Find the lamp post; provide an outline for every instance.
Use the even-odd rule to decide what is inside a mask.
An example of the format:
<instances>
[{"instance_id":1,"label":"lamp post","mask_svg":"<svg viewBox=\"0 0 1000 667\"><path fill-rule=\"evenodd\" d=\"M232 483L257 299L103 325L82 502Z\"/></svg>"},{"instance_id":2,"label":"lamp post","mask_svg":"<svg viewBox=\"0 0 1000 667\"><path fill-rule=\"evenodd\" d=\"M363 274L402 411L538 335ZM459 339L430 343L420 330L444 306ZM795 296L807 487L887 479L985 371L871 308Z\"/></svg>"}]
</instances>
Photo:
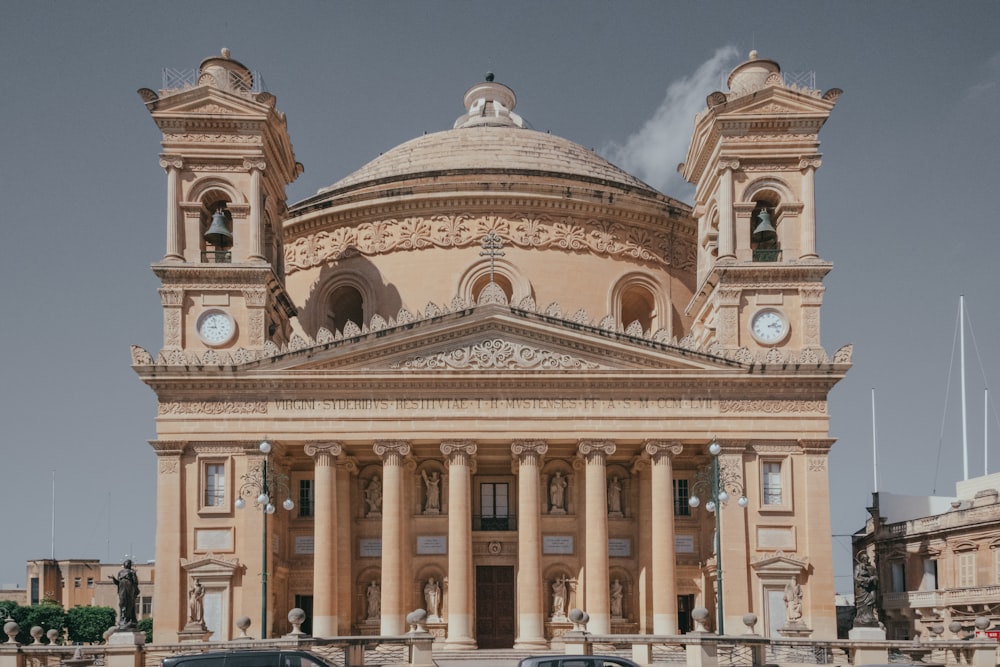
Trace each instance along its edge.
<instances>
[{"instance_id":1,"label":"lamp post","mask_svg":"<svg viewBox=\"0 0 1000 667\"><path fill-rule=\"evenodd\" d=\"M268 467L268 456L273 448L266 439L259 444L259 450L264 456L259 466L242 475L242 482L235 505L240 510L246 507L245 498L253 499L255 507L260 509L262 513L261 548L262 571L261 576L261 639L266 639L267 629L267 516L277 511L271 500L272 496L287 495L281 507L289 511L295 506L290 497L287 475Z\"/></svg>"},{"instance_id":2,"label":"lamp post","mask_svg":"<svg viewBox=\"0 0 1000 667\"><path fill-rule=\"evenodd\" d=\"M699 491L707 496L706 510L714 514L715 526L714 546L716 557L716 588L717 634L724 635L723 586L723 570L721 544L721 508L727 504L731 494L740 494L737 503L744 510L749 502L745 495L740 475L737 470L730 468L721 468L719 461L719 455L723 448L714 438L707 449L712 456L712 462L699 470L692 487L692 494L689 499L689 505L693 508L698 507L701 501L697 494Z\"/></svg>"}]
</instances>

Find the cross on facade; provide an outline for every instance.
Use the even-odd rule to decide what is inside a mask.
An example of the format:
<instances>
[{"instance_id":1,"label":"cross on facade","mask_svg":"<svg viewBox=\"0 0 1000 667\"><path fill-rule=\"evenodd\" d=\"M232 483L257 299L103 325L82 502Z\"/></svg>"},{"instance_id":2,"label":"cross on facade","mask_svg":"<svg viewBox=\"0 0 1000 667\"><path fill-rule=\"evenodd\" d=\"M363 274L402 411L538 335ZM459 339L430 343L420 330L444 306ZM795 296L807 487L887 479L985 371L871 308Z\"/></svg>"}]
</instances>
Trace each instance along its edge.
<instances>
[{"instance_id":1,"label":"cross on facade","mask_svg":"<svg viewBox=\"0 0 1000 667\"><path fill-rule=\"evenodd\" d=\"M483 239L482 244L483 251L479 253L482 256L489 256L490 260L490 283L494 282L494 262L496 257L502 257L506 254L502 251L503 241L492 229Z\"/></svg>"}]
</instances>

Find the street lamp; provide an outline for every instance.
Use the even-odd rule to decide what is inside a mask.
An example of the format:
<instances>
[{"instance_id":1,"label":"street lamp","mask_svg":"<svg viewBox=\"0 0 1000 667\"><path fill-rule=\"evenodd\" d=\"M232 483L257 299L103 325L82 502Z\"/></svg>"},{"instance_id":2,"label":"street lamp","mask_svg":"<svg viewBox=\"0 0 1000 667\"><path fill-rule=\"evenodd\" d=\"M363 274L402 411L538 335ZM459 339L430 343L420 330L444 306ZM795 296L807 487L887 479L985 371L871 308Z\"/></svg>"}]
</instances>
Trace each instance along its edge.
<instances>
[{"instance_id":1,"label":"street lamp","mask_svg":"<svg viewBox=\"0 0 1000 667\"><path fill-rule=\"evenodd\" d=\"M699 470L692 487L692 493L688 502L692 508L698 507L701 501L696 493L701 492L707 495L706 510L715 515L715 543L717 588L716 595L717 623L717 634L724 635L723 586L723 573L721 543L721 508L727 504L731 494L739 494L737 504L745 510L749 502L744 494L744 490L739 472L731 467L720 468L719 456L723 448L714 438L707 449L712 456L712 462Z\"/></svg>"},{"instance_id":2,"label":"street lamp","mask_svg":"<svg viewBox=\"0 0 1000 667\"><path fill-rule=\"evenodd\" d=\"M262 511L261 551L262 566L261 579L262 598L261 607L261 639L266 639L267 627L267 516L277 511L271 500L272 496L287 495L281 507L289 511L295 506L290 497L287 475L268 467L268 456L273 448L266 439L259 444L259 450L264 456L259 466L242 475L243 484L241 485L235 505L238 510L246 508L246 498L253 499L255 507Z\"/></svg>"}]
</instances>

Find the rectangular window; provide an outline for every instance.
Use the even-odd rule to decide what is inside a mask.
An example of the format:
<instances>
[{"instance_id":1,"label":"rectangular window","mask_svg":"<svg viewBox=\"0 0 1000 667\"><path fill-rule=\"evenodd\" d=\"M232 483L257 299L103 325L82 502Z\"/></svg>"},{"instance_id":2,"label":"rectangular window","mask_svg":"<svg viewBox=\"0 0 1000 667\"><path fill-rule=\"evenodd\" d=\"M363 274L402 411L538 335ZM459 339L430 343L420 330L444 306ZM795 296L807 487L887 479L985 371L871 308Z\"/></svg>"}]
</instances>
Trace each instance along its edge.
<instances>
[{"instance_id":1,"label":"rectangular window","mask_svg":"<svg viewBox=\"0 0 1000 667\"><path fill-rule=\"evenodd\" d=\"M205 473L204 496L204 507L223 507L225 502L225 463L207 463L204 468Z\"/></svg>"},{"instance_id":2,"label":"rectangular window","mask_svg":"<svg viewBox=\"0 0 1000 667\"><path fill-rule=\"evenodd\" d=\"M686 479L673 479L673 490L674 516L690 516L690 506L688 503L690 497L689 492L689 481Z\"/></svg>"},{"instance_id":3,"label":"rectangular window","mask_svg":"<svg viewBox=\"0 0 1000 667\"><path fill-rule=\"evenodd\" d=\"M94 586L94 581L93 577L88 577L87 580L87 587L89 588L93 588Z\"/></svg>"},{"instance_id":4,"label":"rectangular window","mask_svg":"<svg viewBox=\"0 0 1000 667\"><path fill-rule=\"evenodd\" d=\"M923 574L921 582L920 590L927 591L937 590L937 560L928 558L923 560Z\"/></svg>"},{"instance_id":5,"label":"rectangular window","mask_svg":"<svg viewBox=\"0 0 1000 667\"><path fill-rule=\"evenodd\" d=\"M783 504L782 491L782 474L780 462L764 462L762 465L762 505L779 505Z\"/></svg>"},{"instance_id":6,"label":"rectangular window","mask_svg":"<svg viewBox=\"0 0 1000 667\"><path fill-rule=\"evenodd\" d=\"M32 577L30 580L30 604L35 605L39 604L40 600L39 595L39 579L36 577Z\"/></svg>"},{"instance_id":7,"label":"rectangular window","mask_svg":"<svg viewBox=\"0 0 1000 667\"><path fill-rule=\"evenodd\" d=\"M969 588L974 587L976 578L975 563L976 554L974 551L958 553L958 588Z\"/></svg>"},{"instance_id":8,"label":"rectangular window","mask_svg":"<svg viewBox=\"0 0 1000 667\"><path fill-rule=\"evenodd\" d=\"M897 593L906 591L905 572L905 564L901 562L893 562L891 565L891 592Z\"/></svg>"},{"instance_id":9,"label":"rectangular window","mask_svg":"<svg viewBox=\"0 0 1000 667\"><path fill-rule=\"evenodd\" d=\"M81 588L81 586L82 582L81 577L75 577L74 580L74 588Z\"/></svg>"},{"instance_id":10,"label":"rectangular window","mask_svg":"<svg viewBox=\"0 0 1000 667\"><path fill-rule=\"evenodd\" d=\"M299 512L298 516L302 518L314 517L314 480L310 479L303 479L299 481L299 495L298 506Z\"/></svg>"},{"instance_id":11,"label":"rectangular window","mask_svg":"<svg viewBox=\"0 0 1000 667\"><path fill-rule=\"evenodd\" d=\"M141 599L141 616L147 617L152 614L152 596L143 596Z\"/></svg>"},{"instance_id":12,"label":"rectangular window","mask_svg":"<svg viewBox=\"0 0 1000 667\"><path fill-rule=\"evenodd\" d=\"M509 516L508 483L480 483L480 490L481 530L509 530Z\"/></svg>"}]
</instances>

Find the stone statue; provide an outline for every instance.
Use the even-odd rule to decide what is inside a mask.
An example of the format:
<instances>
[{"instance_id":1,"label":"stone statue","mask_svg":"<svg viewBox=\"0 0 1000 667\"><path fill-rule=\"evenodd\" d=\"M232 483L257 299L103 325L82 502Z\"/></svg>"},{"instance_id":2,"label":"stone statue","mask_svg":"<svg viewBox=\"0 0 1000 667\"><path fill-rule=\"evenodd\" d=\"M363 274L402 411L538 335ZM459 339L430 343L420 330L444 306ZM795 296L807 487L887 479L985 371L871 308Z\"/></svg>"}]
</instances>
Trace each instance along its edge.
<instances>
[{"instance_id":1,"label":"stone statue","mask_svg":"<svg viewBox=\"0 0 1000 667\"><path fill-rule=\"evenodd\" d=\"M802 617L802 588L798 582L792 581L786 584L783 597L785 606L786 621L790 623L796 623L800 621Z\"/></svg>"},{"instance_id":2,"label":"stone statue","mask_svg":"<svg viewBox=\"0 0 1000 667\"><path fill-rule=\"evenodd\" d=\"M623 618L623 587L619 579L615 579L611 585L610 594L610 606L612 618Z\"/></svg>"},{"instance_id":3,"label":"stone statue","mask_svg":"<svg viewBox=\"0 0 1000 667\"><path fill-rule=\"evenodd\" d=\"M876 608L878 581L877 573L865 552L859 556L854 572L854 580L856 615L854 621L854 627L878 627L878 621Z\"/></svg>"},{"instance_id":4,"label":"stone statue","mask_svg":"<svg viewBox=\"0 0 1000 667\"><path fill-rule=\"evenodd\" d=\"M428 475L427 471L422 469L421 474L425 484L425 493L426 499L424 512L436 514L440 512L440 474L437 472L432 472Z\"/></svg>"},{"instance_id":5,"label":"stone statue","mask_svg":"<svg viewBox=\"0 0 1000 667\"><path fill-rule=\"evenodd\" d=\"M567 486L567 482L565 477L563 477L561 473L557 471L553 477L549 485L550 505L550 511L558 513L565 513L565 490Z\"/></svg>"},{"instance_id":6,"label":"stone statue","mask_svg":"<svg viewBox=\"0 0 1000 667\"><path fill-rule=\"evenodd\" d=\"M382 483L380 477L376 475L369 482L364 492L365 500L367 507L367 516L380 516L382 507Z\"/></svg>"},{"instance_id":7,"label":"stone statue","mask_svg":"<svg viewBox=\"0 0 1000 667\"><path fill-rule=\"evenodd\" d=\"M123 563L123 567L119 571L117 576L111 575L110 578L117 587L119 606L119 619L116 631L133 631L137 628L136 603L139 595L138 576L134 569L131 559L126 559Z\"/></svg>"},{"instance_id":8,"label":"stone statue","mask_svg":"<svg viewBox=\"0 0 1000 667\"><path fill-rule=\"evenodd\" d=\"M380 618L381 610L381 592L379 583L373 579L368 586L366 593L368 608L368 619L371 620Z\"/></svg>"},{"instance_id":9,"label":"stone statue","mask_svg":"<svg viewBox=\"0 0 1000 667\"><path fill-rule=\"evenodd\" d=\"M608 505L610 514L619 515L622 513L622 490L621 483L618 477L612 477L608 490Z\"/></svg>"},{"instance_id":10,"label":"stone statue","mask_svg":"<svg viewBox=\"0 0 1000 667\"><path fill-rule=\"evenodd\" d=\"M431 577L428 581L424 588L424 595L429 619L439 618L441 595L441 588L435 578Z\"/></svg>"},{"instance_id":11,"label":"stone statue","mask_svg":"<svg viewBox=\"0 0 1000 667\"><path fill-rule=\"evenodd\" d=\"M567 579L564 577L558 577L552 585L553 595L552 607L553 611L553 617L565 617L567 593Z\"/></svg>"},{"instance_id":12,"label":"stone statue","mask_svg":"<svg viewBox=\"0 0 1000 667\"><path fill-rule=\"evenodd\" d=\"M204 617L204 603L205 589L198 579L189 590L188 595L189 621L192 623L203 623Z\"/></svg>"}]
</instances>

